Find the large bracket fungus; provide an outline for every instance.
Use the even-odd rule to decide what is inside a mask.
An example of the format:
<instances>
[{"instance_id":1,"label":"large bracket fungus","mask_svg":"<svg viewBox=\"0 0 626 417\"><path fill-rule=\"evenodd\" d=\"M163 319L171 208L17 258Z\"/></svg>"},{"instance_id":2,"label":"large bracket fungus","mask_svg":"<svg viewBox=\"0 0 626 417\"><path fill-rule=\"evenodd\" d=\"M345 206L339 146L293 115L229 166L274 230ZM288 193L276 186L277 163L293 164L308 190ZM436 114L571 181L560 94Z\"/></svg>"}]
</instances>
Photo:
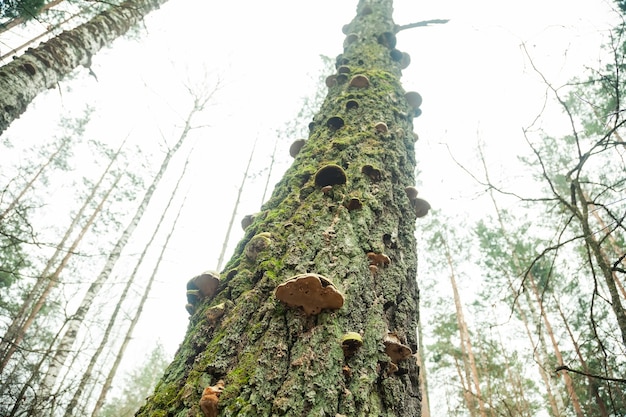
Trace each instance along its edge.
<instances>
[{"instance_id":1,"label":"large bracket fungus","mask_svg":"<svg viewBox=\"0 0 626 417\"><path fill-rule=\"evenodd\" d=\"M347 180L345 172L340 166L334 164L330 164L323 167L318 170L315 176L315 184L321 187L345 184Z\"/></svg>"},{"instance_id":2,"label":"large bracket fungus","mask_svg":"<svg viewBox=\"0 0 626 417\"><path fill-rule=\"evenodd\" d=\"M367 256L370 262L370 265L383 266L389 265L391 261L389 257L386 255L382 253L369 252L368 251Z\"/></svg>"},{"instance_id":3,"label":"large bracket fungus","mask_svg":"<svg viewBox=\"0 0 626 417\"><path fill-rule=\"evenodd\" d=\"M330 117L327 121L327 127L333 131L337 130L343 127L344 125L344 120L340 117L336 116L334 117Z\"/></svg>"},{"instance_id":4,"label":"large bracket fungus","mask_svg":"<svg viewBox=\"0 0 626 417\"><path fill-rule=\"evenodd\" d=\"M207 298L212 298L215 294L219 285L220 281L220 277L218 272L212 271L204 271L201 275L197 276L192 279L196 286L199 290L202 297Z\"/></svg>"},{"instance_id":5,"label":"large bracket fungus","mask_svg":"<svg viewBox=\"0 0 626 417\"><path fill-rule=\"evenodd\" d=\"M334 286L330 280L321 275L313 273L305 273L293 277L278 286L275 291L275 297L287 305L287 306L296 308L301 307L304 311L306 315L314 315L318 314L324 309L338 309L342 307L344 302L344 297Z\"/></svg>"},{"instance_id":6,"label":"large bracket fungus","mask_svg":"<svg viewBox=\"0 0 626 417\"><path fill-rule=\"evenodd\" d=\"M223 380L219 380L216 385L207 387L204 390L199 404L202 412L205 417L217 417L218 413L218 407L219 397L221 393L224 389L224 385L225 385Z\"/></svg>"}]
</instances>

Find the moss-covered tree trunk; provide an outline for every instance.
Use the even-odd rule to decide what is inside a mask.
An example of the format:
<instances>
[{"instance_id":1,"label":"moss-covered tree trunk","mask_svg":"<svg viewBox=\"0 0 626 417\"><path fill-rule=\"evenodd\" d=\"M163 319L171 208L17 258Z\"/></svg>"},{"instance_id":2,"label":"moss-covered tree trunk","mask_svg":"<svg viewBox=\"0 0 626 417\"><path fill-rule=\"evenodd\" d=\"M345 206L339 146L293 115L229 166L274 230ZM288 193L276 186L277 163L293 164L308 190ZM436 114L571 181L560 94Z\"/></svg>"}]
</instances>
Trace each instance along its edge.
<instances>
[{"instance_id":1,"label":"moss-covered tree trunk","mask_svg":"<svg viewBox=\"0 0 626 417\"><path fill-rule=\"evenodd\" d=\"M399 82L401 69L409 58L396 49L391 0L360 0L355 19L343 28L346 35L343 52L337 59L337 74L328 78L329 94L310 126L310 135L269 201L253 221L223 272L215 295L205 295L198 278L188 285L192 314L186 338L155 391L136 415L145 417L168 416L420 416L419 371L414 354L417 348L418 299L414 229L416 217L423 215L428 205L405 189L413 185L415 164L412 120L419 112L419 95L406 95ZM326 308L316 315L317 307L292 307L277 298L276 288L294 276L308 273L318 274L327 278L345 298L342 308ZM311 297L312 287L286 290L287 295ZM350 331L360 334L362 346L351 338L342 349L342 337ZM322 292L330 293L331 283L314 275L310 282L322 283Z\"/></svg>"}]
</instances>

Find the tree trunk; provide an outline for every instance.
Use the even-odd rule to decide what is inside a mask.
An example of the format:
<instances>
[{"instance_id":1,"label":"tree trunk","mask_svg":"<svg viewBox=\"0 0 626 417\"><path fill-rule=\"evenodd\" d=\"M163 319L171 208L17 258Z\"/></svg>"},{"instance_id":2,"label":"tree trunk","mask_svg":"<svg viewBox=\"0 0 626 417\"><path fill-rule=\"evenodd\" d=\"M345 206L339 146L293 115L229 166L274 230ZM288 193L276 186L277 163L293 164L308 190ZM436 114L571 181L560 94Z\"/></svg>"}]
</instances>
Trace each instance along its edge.
<instances>
[{"instance_id":1,"label":"tree trunk","mask_svg":"<svg viewBox=\"0 0 626 417\"><path fill-rule=\"evenodd\" d=\"M553 296L553 299L556 307L563 322L565 328L569 336L577 356L581 364L583 371L587 374L588 388L589 392L598 406L598 410L600 413L600 417L609 417L606 404L598 392L599 382L596 378L589 376L591 371L587 365L587 362L581 350L576 336L575 336L561 307L557 297Z\"/></svg>"},{"instance_id":2,"label":"tree trunk","mask_svg":"<svg viewBox=\"0 0 626 417\"><path fill-rule=\"evenodd\" d=\"M170 238L174 232L184 206L185 201L184 199L173 222L169 233L162 247L161 252L139 302L123 341L115 357L115 360L108 374L100 395L92 412L92 417L96 416L104 402L106 394L111 385L123 357L126 349L131 340L135 328L141 316L144 306L149 295L160 265L164 258L164 253L168 246ZM71 412L67 412L65 417L72 417Z\"/></svg>"},{"instance_id":3,"label":"tree trunk","mask_svg":"<svg viewBox=\"0 0 626 417\"><path fill-rule=\"evenodd\" d=\"M145 246L132 272L127 279L123 290L110 317L104 333L96 351L94 352L69 405L66 410L65 416L71 417L73 412L77 405L84 388L88 385L92 375L93 370L111 335L119 313L133 285L135 285L139 270L148 251L151 247L161 228L167 214L185 174L188 165L190 154L187 158L185 165L174 188L150 239ZM102 389L92 415L95 415L103 403L107 391L115 374L115 370L111 369L105 383ZM116 357L116 363L123 353L122 349ZM147 287L147 292L151 285L151 278ZM130 338L131 334L126 337Z\"/></svg>"},{"instance_id":4,"label":"tree trunk","mask_svg":"<svg viewBox=\"0 0 626 417\"><path fill-rule=\"evenodd\" d=\"M469 331L465 319L459 292L456 282L454 266L450 250L446 241L441 236L442 244L444 249L447 262L450 269L450 279L452 288L461 345L461 352L467 376L467 381L471 402L467 403L468 409L473 415L476 410L474 400L478 401L478 412L481 417L486 417L484 400L482 396L475 356L473 352ZM472 390L472 383L474 387Z\"/></svg>"},{"instance_id":5,"label":"tree trunk","mask_svg":"<svg viewBox=\"0 0 626 417\"><path fill-rule=\"evenodd\" d=\"M546 331L552 343L558 366L564 365L562 353L547 314L544 307L543 301L534 280L533 274L528 273L526 277L528 282L530 283L531 290L539 307L539 311L544 323ZM566 388L577 417L584 417L579 398L575 391L574 385L570 375L566 371L562 375L565 382Z\"/></svg>"},{"instance_id":6,"label":"tree trunk","mask_svg":"<svg viewBox=\"0 0 626 417\"><path fill-rule=\"evenodd\" d=\"M232 211L230 220L228 224L227 229L222 246L220 254L218 260L216 269L221 269L223 262L226 250L230 239L230 235L237 212L241 198L244 187L247 180L250 166L253 159L256 146L256 139L250 154L249 159L245 170L243 176L242 181L238 190L237 197Z\"/></svg>"},{"instance_id":7,"label":"tree trunk","mask_svg":"<svg viewBox=\"0 0 626 417\"><path fill-rule=\"evenodd\" d=\"M329 94L310 126L310 137L243 238L221 276L217 293L201 299L191 317L186 338L148 403L137 412L137 416L193 415L220 416L420 416L419 374L415 358L418 311L414 225L417 213L404 188L413 185L415 164L412 120L418 111L410 106L399 83L400 67L396 50L391 0L360 1L356 18L345 29L347 36L343 53L338 59L338 75L328 79ZM305 297L313 292L292 290L293 295L303 294L306 310L284 303L274 294L277 286L302 273L321 294L333 293L330 280L345 299L341 309L336 294L328 304L317 304ZM360 349L354 339L342 349L342 338L348 332L358 332L364 341ZM399 369L394 373L392 360Z\"/></svg>"},{"instance_id":8,"label":"tree trunk","mask_svg":"<svg viewBox=\"0 0 626 417\"><path fill-rule=\"evenodd\" d=\"M145 193L133 216L111 251L101 271L90 285L74 314L67 319L67 327L60 340L43 382L43 387L48 389L54 386L60 369L64 364L78 335L79 329L95 298L110 275L122 252L139 223L149 204L155 191L167 168L171 159L182 145L187 137L188 133L192 128L192 117L203 107L198 107L196 99L196 104L188 116L182 131L176 144L167 153L159 169Z\"/></svg>"},{"instance_id":9,"label":"tree trunk","mask_svg":"<svg viewBox=\"0 0 626 417\"><path fill-rule=\"evenodd\" d=\"M19 57L0 68L0 129L0 136L11 122L20 116L26 109L28 105L38 94L46 89L55 87L60 80L80 65L90 67L91 57L103 47L124 34L147 14L163 5L168 0L128 0L118 6L114 6L98 15L89 21L71 30L66 31L34 48L29 49Z\"/></svg>"}]
</instances>

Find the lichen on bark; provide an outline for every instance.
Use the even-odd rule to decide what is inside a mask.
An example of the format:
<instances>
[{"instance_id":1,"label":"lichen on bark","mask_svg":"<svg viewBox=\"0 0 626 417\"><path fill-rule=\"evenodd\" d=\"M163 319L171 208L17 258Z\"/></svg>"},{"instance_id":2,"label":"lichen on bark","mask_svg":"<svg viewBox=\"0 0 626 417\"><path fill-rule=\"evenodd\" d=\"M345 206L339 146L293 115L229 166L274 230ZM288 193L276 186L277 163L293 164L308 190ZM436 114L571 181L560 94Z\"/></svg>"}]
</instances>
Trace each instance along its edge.
<instances>
[{"instance_id":1,"label":"lichen on bark","mask_svg":"<svg viewBox=\"0 0 626 417\"><path fill-rule=\"evenodd\" d=\"M398 62L392 60L389 37L394 31L391 0L361 0L356 18L347 26L357 39L346 43L336 65L346 77L330 84L328 95L310 127L310 135L271 197L254 219L223 272L217 295L197 306L184 341L153 395L136 415L203 416L198 405L203 389L223 379L225 386L219 397L219 416L420 416L419 369L413 356L394 365L385 353L384 337L391 331L415 353L417 346L418 301L414 225L416 217L405 189L414 183L415 164L412 114L399 81L401 73ZM276 287L291 277L310 272L328 277L346 299L342 308L311 316L283 304L273 295ZM323 190L315 181L316 171L330 163L341 167L346 175L345 183L338 182ZM364 345L347 358L342 350L341 338L347 331L360 333ZM219 320L207 320L206 310L225 302L230 304ZM349 86L349 78L357 74L366 76L370 85ZM389 261L378 262L374 271L369 253L383 254ZM361 205L349 208L349 202L357 195ZM378 122L384 122L388 128L386 132L375 129ZM333 117L341 118L344 123L326 123ZM267 237L259 246L259 235ZM348 100L359 103L346 106Z\"/></svg>"}]
</instances>

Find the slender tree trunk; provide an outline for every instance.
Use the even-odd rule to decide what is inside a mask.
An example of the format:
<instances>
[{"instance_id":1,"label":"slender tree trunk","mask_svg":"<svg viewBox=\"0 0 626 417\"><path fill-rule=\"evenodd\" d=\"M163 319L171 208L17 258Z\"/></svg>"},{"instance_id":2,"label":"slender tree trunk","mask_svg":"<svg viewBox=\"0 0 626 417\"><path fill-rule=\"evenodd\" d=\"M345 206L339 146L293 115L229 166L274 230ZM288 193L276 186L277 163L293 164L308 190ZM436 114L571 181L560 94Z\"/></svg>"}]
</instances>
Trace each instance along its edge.
<instances>
[{"instance_id":1,"label":"slender tree trunk","mask_svg":"<svg viewBox=\"0 0 626 417\"><path fill-rule=\"evenodd\" d=\"M171 237L175 230L178 221L185 203L184 199L175 218L170 231L164 243L159 257L152 272L134 315L131 320L130 324L123 341L115 357L115 360L107 376L105 383L91 415L95 417L103 403L107 392L110 387L118 369L127 347L132 338L134 330L140 318L147 299L149 295L156 276L165 252L168 246ZM66 414L66 417L71 417L71 414Z\"/></svg>"},{"instance_id":2,"label":"slender tree trunk","mask_svg":"<svg viewBox=\"0 0 626 417\"><path fill-rule=\"evenodd\" d=\"M65 244L74 232L78 224L82 220L84 213L94 199L98 191L124 146L125 140L113 156L97 182L91 189L90 193L79 210L73 218L62 239L58 244L52 256L47 260L46 265L25 300L22 304L18 313L9 326L0 344L0 375L18 347L30 326L46 301L48 295L52 289L58 283L60 274L96 217L99 213L111 192L121 177L119 175L113 185L106 194L79 233L69 248L65 250ZM57 259L64 251L65 255L61 262L50 276L49 271L55 266Z\"/></svg>"},{"instance_id":3,"label":"slender tree trunk","mask_svg":"<svg viewBox=\"0 0 626 417\"><path fill-rule=\"evenodd\" d=\"M587 363L580 349L577 339L574 335L565 315L560 306L560 304L557 298L553 296L553 300L569 336L577 356L581 364L583 371L590 375L590 370L587 365ZM588 376L587 378L589 386L589 390L598 406L601 417L609 417L609 416L605 402L599 394L598 389L598 382L595 378Z\"/></svg>"},{"instance_id":4,"label":"slender tree trunk","mask_svg":"<svg viewBox=\"0 0 626 417\"><path fill-rule=\"evenodd\" d=\"M75 313L69 318L65 332L60 340L55 353L52 359L43 383L44 388L54 386L60 368L64 365L81 325L95 298L110 275L123 250L146 210L159 183L167 169L169 162L183 144L189 132L192 128L192 119L196 112L201 110L209 97L202 99L204 104L199 105L197 99L185 122L183 129L174 147L169 150L152 182L146 191L142 200L129 223L111 251L102 270L88 288Z\"/></svg>"},{"instance_id":5,"label":"slender tree trunk","mask_svg":"<svg viewBox=\"0 0 626 417\"><path fill-rule=\"evenodd\" d=\"M418 110L411 108L400 85L391 0L360 1L355 19L344 28L348 36L343 54L338 59L339 73L330 78L327 98L311 124L309 139L281 180L224 269L216 294L207 294L196 307L184 341L153 394L136 415L141 417L173 415L236 416L345 416L420 417L419 373L413 352L417 350L418 303L414 228L418 212L404 189L413 185L415 164L412 120ZM310 290L292 290L291 295L303 294L304 300L281 301L283 288L288 297L290 284L298 287L304 281ZM359 332L364 344L341 344L347 332ZM318 301L331 294L332 302L319 305L305 297L318 291ZM393 373L392 361L400 369Z\"/></svg>"},{"instance_id":6,"label":"slender tree trunk","mask_svg":"<svg viewBox=\"0 0 626 417\"><path fill-rule=\"evenodd\" d=\"M26 109L29 104L40 92L53 87L70 72L80 65L90 67L91 57L103 47L124 34L147 14L163 5L168 0L128 0L99 14L89 21L59 35L29 50L9 63L0 68L0 109L0 136L11 122L20 116Z\"/></svg>"},{"instance_id":7,"label":"slender tree trunk","mask_svg":"<svg viewBox=\"0 0 626 417\"><path fill-rule=\"evenodd\" d=\"M425 368L422 352L424 352L423 348L422 331L421 322L418 326L418 349L415 355L416 355L417 364L419 368L420 384L420 389L422 396L421 405L422 403L421 412L421 417L431 417L429 401L428 383L426 367Z\"/></svg>"},{"instance_id":8,"label":"slender tree trunk","mask_svg":"<svg viewBox=\"0 0 626 417\"><path fill-rule=\"evenodd\" d=\"M232 211L231 216L224 239L221 251L218 260L216 269L219 270L221 269L223 263L226 250L230 239L230 235L234 221L235 220L241 197L244 187L248 177L249 170L254 154L256 146L256 139L250 154L249 159L243 176L242 181L238 190L237 197Z\"/></svg>"},{"instance_id":9,"label":"slender tree trunk","mask_svg":"<svg viewBox=\"0 0 626 417\"><path fill-rule=\"evenodd\" d=\"M575 205L570 206L570 209L579 221L584 235L585 242L603 278L610 295L611 300L610 304L616 318L621 334L621 339L622 343L626 348L626 312L622 303L612 268L605 255L599 243L595 238L589 222L589 206L590 202L586 200L584 191L578 182L574 180L573 184L575 188L578 199L581 203L581 207L580 211Z\"/></svg>"},{"instance_id":10,"label":"slender tree trunk","mask_svg":"<svg viewBox=\"0 0 626 417\"><path fill-rule=\"evenodd\" d=\"M20 192L9 204L0 215L0 222L2 222L6 217L18 204L27 192L32 188L34 184L39 178L44 171L49 167L52 162L54 162L61 152L65 150L67 146L70 142L67 138L63 138L60 143L56 150L50 155L44 164L39 167L39 168L28 182L24 186Z\"/></svg>"},{"instance_id":11,"label":"slender tree trunk","mask_svg":"<svg viewBox=\"0 0 626 417\"><path fill-rule=\"evenodd\" d=\"M486 417L486 413L485 409L484 400L482 396L477 366L475 356L472 349L471 339L465 318L459 292L456 282L454 266L451 253L447 243L443 238L441 238L444 249L447 262L450 269L450 278L456 312L457 321L458 325L461 345L461 350L466 371L468 375L468 386L470 395L477 400L479 415L482 417ZM474 401L468 404L468 409L473 410L475 409ZM475 388L472 390L472 383Z\"/></svg>"},{"instance_id":12,"label":"slender tree trunk","mask_svg":"<svg viewBox=\"0 0 626 417\"><path fill-rule=\"evenodd\" d=\"M189 155L177 183L159 220L150 239L145 246L132 272L126 280L126 283L111 315L108 320L107 326L103 334L99 344L92 356L86 368L65 412L65 417L69 417L73 416L84 389L89 386L93 371L113 332L117 317L133 285L135 285L139 270L148 251L151 247L160 230L171 205L185 174L191 155ZM108 389L106 382L101 392L105 393ZM102 406L97 403L96 407ZM104 398L101 393L102 401Z\"/></svg>"},{"instance_id":13,"label":"slender tree trunk","mask_svg":"<svg viewBox=\"0 0 626 417\"><path fill-rule=\"evenodd\" d=\"M556 358L558 366L564 365L562 354L550 322L544 307L543 301L536 285L532 274L528 274L526 277L529 283L536 302L539 307L540 313L547 333L551 341ZM577 417L585 417L581 407L579 399L575 391L574 385L570 375L566 371L562 375L565 382L566 388Z\"/></svg>"}]
</instances>

